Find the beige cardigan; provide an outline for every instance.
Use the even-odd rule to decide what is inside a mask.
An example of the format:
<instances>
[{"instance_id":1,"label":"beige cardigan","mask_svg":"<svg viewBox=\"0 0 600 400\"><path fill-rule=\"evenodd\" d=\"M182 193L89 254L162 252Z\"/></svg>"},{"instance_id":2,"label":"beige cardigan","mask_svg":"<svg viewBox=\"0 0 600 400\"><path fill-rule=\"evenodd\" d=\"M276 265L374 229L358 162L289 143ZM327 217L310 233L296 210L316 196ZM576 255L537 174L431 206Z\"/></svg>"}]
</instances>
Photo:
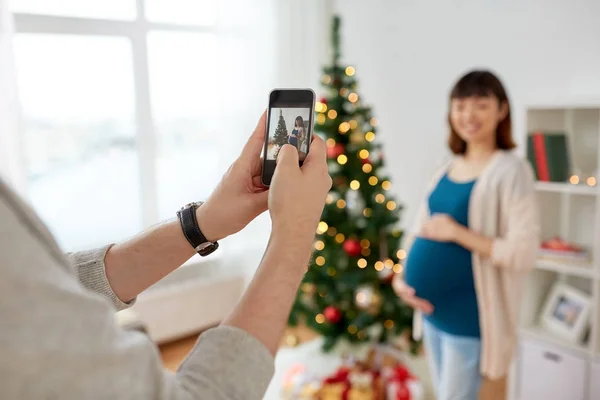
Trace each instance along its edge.
<instances>
[{"instance_id":1,"label":"beige cardigan","mask_svg":"<svg viewBox=\"0 0 600 400\"><path fill-rule=\"evenodd\" d=\"M539 211L534 188L534 179L532 170L526 161L507 151L497 151L474 185L469 204L469 228L480 234L495 238L490 258L485 258L474 252L472 256L474 278L480 316L480 323L482 350L481 359L481 373L491 379L501 378L507 374L516 348L518 324L518 311L525 278L530 269L534 267L540 232ZM418 212L415 223L409 233L405 248L409 251L415 236L429 216L427 198L453 161L445 164L434 176L429 186L427 195ZM413 334L417 339L421 337L421 314L417 313L414 320Z\"/></svg>"}]
</instances>

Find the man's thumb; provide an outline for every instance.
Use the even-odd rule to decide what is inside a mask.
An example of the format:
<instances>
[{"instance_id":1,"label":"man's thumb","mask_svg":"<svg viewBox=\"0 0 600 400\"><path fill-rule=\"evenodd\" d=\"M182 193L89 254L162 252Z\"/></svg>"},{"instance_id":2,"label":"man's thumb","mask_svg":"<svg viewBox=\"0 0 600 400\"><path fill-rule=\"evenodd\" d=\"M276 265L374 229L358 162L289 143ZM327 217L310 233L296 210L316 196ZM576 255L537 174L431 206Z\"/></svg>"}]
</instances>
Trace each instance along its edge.
<instances>
[{"instance_id":1,"label":"man's thumb","mask_svg":"<svg viewBox=\"0 0 600 400\"><path fill-rule=\"evenodd\" d=\"M293 146L289 144L285 144L280 150L277 157L277 164L278 168L287 168L291 166L296 166L294 167L299 168L299 158L297 149Z\"/></svg>"}]
</instances>

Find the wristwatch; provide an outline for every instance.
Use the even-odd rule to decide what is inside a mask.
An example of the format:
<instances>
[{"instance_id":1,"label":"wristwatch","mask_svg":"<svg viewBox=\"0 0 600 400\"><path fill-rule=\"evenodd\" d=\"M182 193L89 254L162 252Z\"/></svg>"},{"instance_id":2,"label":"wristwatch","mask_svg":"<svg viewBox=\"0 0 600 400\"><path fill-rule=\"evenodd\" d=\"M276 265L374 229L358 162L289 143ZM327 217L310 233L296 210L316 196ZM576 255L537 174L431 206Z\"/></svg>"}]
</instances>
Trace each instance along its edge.
<instances>
[{"instance_id":1,"label":"wristwatch","mask_svg":"<svg viewBox=\"0 0 600 400\"><path fill-rule=\"evenodd\" d=\"M212 242L208 241L200 229L197 222L196 215L196 211L198 207L202 206L203 202L192 202L182 207L177 213L184 235L190 244L195 250L199 254L204 257L214 252L219 246L218 242Z\"/></svg>"}]
</instances>

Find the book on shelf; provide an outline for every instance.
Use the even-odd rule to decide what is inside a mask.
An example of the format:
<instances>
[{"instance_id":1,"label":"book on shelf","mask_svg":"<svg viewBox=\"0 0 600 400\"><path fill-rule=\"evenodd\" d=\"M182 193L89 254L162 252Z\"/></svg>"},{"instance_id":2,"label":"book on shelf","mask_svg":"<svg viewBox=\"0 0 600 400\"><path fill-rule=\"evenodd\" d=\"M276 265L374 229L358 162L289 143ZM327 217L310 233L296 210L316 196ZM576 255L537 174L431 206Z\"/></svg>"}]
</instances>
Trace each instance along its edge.
<instances>
[{"instance_id":1,"label":"book on shelf","mask_svg":"<svg viewBox=\"0 0 600 400\"><path fill-rule=\"evenodd\" d=\"M536 131L529 133L527 141L527 157L535 173L537 180L549 182L566 182L569 178L571 174L571 169L569 153L567 143L567 135L562 132L550 132Z\"/></svg>"},{"instance_id":2,"label":"book on shelf","mask_svg":"<svg viewBox=\"0 0 600 400\"><path fill-rule=\"evenodd\" d=\"M587 264L591 264L591 256L589 251L581 246L566 241L559 237L555 237L551 239L543 242L542 243L538 251L538 258L567 263Z\"/></svg>"}]
</instances>

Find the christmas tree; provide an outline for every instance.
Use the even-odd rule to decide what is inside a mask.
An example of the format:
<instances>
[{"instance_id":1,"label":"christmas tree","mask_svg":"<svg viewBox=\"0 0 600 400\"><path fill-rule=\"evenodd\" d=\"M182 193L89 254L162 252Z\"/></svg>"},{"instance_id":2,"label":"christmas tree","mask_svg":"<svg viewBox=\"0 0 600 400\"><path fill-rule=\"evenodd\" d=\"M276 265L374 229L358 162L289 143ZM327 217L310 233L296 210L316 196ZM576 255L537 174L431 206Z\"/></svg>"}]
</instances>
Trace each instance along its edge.
<instances>
[{"instance_id":1,"label":"christmas tree","mask_svg":"<svg viewBox=\"0 0 600 400\"><path fill-rule=\"evenodd\" d=\"M280 147L287 143L288 143L288 133L284 118L283 119L282 110L280 110L280 113L278 121L278 125L275 132L274 136L273 141L276 145Z\"/></svg>"},{"instance_id":2,"label":"christmas tree","mask_svg":"<svg viewBox=\"0 0 600 400\"><path fill-rule=\"evenodd\" d=\"M400 207L390 193L391 181L384 173L384 159L380 144L376 143L377 123L369 106L363 103L358 93L354 67L340 64L340 18L334 16L332 28L333 57L331 65L324 68L322 80L326 95L316 103L315 132L326 139L329 170L333 183L318 227L313 257L296 298L289 320L291 327L301 321L324 337L324 351L330 350L342 337L352 343L371 342L384 342L393 337L407 337L412 325L412 309L401 302L392 289L391 281L394 274L402 272L401 260L405 257L405 251L400 249L401 231L394 228L399 219Z\"/></svg>"}]
</instances>

